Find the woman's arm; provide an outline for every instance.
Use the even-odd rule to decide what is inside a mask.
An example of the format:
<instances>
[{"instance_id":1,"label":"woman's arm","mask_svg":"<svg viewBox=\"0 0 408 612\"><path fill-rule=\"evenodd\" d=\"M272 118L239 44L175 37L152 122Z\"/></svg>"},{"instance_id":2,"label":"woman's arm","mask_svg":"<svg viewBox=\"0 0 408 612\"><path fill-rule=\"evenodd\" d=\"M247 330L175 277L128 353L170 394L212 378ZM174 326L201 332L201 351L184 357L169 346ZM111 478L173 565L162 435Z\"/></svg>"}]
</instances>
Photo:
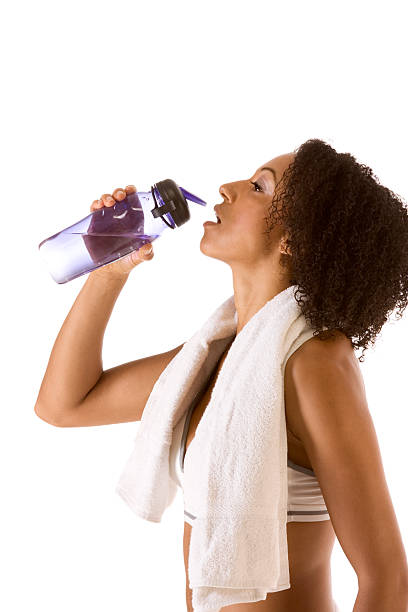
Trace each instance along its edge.
<instances>
[{"instance_id":1,"label":"woman's arm","mask_svg":"<svg viewBox=\"0 0 408 612\"><path fill-rule=\"evenodd\" d=\"M297 408L295 416L296 431L301 438L320 485L336 534L343 550L357 574L359 591L353 612L408 612L408 570L406 554L386 481L377 438L367 403L363 379L351 344L341 336L329 342L316 339L301 346L296 354L289 372L297 397Z\"/></svg>"},{"instance_id":2,"label":"woman's arm","mask_svg":"<svg viewBox=\"0 0 408 612\"><path fill-rule=\"evenodd\" d=\"M97 269L89 275L68 314L56 338L36 402L35 411L39 415L57 422L62 414L79 404L99 379L103 372L102 361L102 347L105 330L117 299L129 276L107 278L99 274Z\"/></svg>"}]
</instances>

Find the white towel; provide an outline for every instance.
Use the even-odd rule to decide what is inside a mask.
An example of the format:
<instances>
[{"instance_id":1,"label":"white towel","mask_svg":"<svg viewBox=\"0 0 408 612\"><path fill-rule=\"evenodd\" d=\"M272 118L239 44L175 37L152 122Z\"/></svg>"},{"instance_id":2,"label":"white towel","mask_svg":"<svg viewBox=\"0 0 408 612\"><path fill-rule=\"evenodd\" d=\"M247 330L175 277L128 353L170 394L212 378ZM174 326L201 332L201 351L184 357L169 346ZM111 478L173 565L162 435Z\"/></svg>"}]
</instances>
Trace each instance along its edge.
<instances>
[{"instance_id":1,"label":"white towel","mask_svg":"<svg viewBox=\"0 0 408 612\"><path fill-rule=\"evenodd\" d=\"M265 600L267 593L290 588L286 527L287 517L287 445L284 400L284 365L304 331L311 337L312 331L294 297L298 285L292 285L275 296L256 312L236 336L220 371L209 402L188 448L184 465L184 507L189 508L189 499L193 499L196 518L192 527L188 565L194 612L218 612L224 605ZM184 345L158 378L146 404L135 440L134 448L115 489L138 517L160 523L164 511L173 501L177 488L169 473L169 452L174 426L184 413L236 332L238 319L232 295L217 308L203 326Z\"/></svg>"}]
</instances>

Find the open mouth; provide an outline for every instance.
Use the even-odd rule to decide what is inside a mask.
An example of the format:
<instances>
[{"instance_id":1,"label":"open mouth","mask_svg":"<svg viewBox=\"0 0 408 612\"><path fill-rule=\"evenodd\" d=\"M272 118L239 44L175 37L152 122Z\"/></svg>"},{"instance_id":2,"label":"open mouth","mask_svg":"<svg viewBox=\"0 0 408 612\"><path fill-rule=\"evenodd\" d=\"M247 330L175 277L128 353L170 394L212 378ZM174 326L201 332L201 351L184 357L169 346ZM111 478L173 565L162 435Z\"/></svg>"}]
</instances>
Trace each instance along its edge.
<instances>
[{"instance_id":1,"label":"open mouth","mask_svg":"<svg viewBox=\"0 0 408 612\"><path fill-rule=\"evenodd\" d=\"M214 209L214 215L216 220L215 221L211 220L206 221L204 224L205 226L206 224L213 225L217 225L222 223L221 218L218 216L217 211L217 206L215 206Z\"/></svg>"},{"instance_id":2,"label":"open mouth","mask_svg":"<svg viewBox=\"0 0 408 612\"><path fill-rule=\"evenodd\" d=\"M221 222L220 218L216 216L216 221L209 220L204 223L204 225L209 224L214 225L221 224Z\"/></svg>"}]
</instances>

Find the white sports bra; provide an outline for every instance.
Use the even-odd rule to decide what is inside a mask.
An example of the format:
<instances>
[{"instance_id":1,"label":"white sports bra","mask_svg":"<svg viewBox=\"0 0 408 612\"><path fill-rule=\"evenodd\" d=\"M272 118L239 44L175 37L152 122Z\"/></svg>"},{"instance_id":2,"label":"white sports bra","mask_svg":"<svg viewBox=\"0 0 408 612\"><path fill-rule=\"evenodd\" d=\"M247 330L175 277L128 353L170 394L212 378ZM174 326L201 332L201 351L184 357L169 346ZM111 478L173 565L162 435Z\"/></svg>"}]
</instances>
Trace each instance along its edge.
<instances>
[{"instance_id":1,"label":"white sports bra","mask_svg":"<svg viewBox=\"0 0 408 612\"><path fill-rule=\"evenodd\" d=\"M287 458L288 474L287 522L297 521L302 522L321 521L330 519L319 484L313 470L297 465ZM199 393L186 412L174 428L169 460L170 476L179 487L183 490L185 447L188 427L194 407L200 395ZM196 516L193 508L184 508L184 520L192 525Z\"/></svg>"}]
</instances>

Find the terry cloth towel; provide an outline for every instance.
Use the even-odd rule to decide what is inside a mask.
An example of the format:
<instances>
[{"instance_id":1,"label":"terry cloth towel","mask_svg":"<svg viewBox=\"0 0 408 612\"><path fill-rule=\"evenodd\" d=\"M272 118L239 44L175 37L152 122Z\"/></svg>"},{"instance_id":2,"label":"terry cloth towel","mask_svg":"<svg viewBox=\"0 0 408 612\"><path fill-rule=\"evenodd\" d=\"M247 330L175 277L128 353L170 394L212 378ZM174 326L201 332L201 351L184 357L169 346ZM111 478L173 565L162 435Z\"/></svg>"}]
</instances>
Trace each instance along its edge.
<instances>
[{"instance_id":1,"label":"terry cloth towel","mask_svg":"<svg viewBox=\"0 0 408 612\"><path fill-rule=\"evenodd\" d=\"M313 333L294 297L298 285L292 285L275 296L256 312L235 337L220 371L207 406L186 453L184 467L184 499L186 508L194 507L196 517L192 528L188 564L194 612L218 612L224 605L265 600L267 593L290 588L286 527L287 517L287 445L284 400L284 368L288 357L304 340L304 335L311 337ZM115 489L137 516L149 521L160 522L164 511L173 501L177 488L169 472L169 450L172 440L173 429L213 370L215 364L236 333L238 319L233 295L219 306L201 328L187 341L158 378L146 403L132 451Z\"/></svg>"}]
</instances>

